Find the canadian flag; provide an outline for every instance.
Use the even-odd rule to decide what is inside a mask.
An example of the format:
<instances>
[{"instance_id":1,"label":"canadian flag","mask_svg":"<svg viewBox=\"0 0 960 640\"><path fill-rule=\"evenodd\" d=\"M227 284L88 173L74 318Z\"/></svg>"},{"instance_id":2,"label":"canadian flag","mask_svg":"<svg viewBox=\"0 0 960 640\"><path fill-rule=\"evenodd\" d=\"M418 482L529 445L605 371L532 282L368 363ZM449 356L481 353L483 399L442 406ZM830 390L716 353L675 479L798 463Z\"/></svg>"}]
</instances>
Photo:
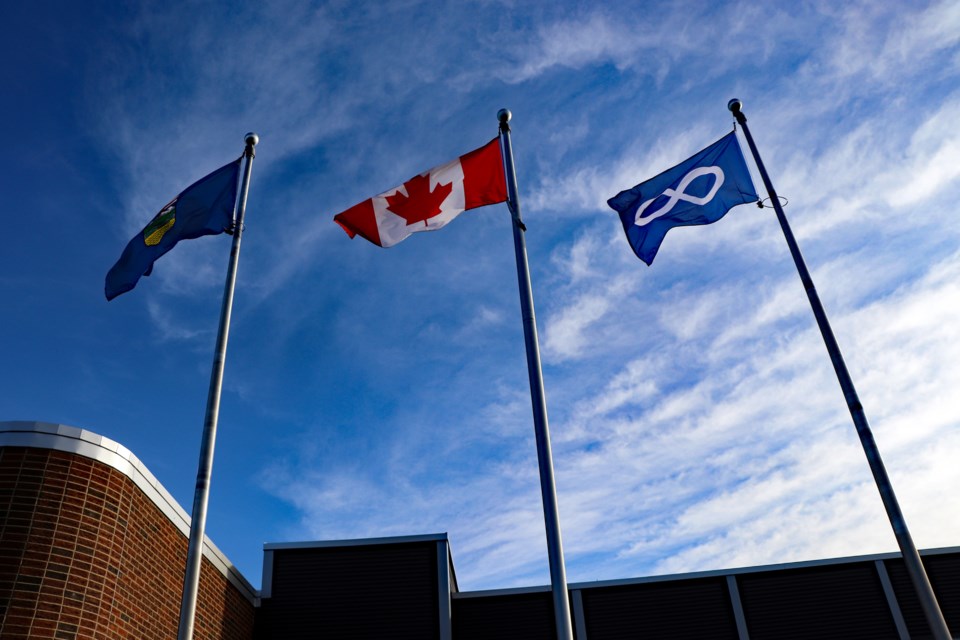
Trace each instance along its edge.
<instances>
[{"instance_id":1,"label":"canadian flag","mask_svg":"<svg viewBox=\"0 0 960 640\"><path fill-rule=\"evenodd\" d=\"M499 141L495 138L487 144L452 161L415 176L400 186L368 199L336 215L334 219L351 238L359 234L374 244L384 247L394 246L414 232L435 230L444 226L465 210L506 201L507 193Z\"/></svg>"}]
</instances>

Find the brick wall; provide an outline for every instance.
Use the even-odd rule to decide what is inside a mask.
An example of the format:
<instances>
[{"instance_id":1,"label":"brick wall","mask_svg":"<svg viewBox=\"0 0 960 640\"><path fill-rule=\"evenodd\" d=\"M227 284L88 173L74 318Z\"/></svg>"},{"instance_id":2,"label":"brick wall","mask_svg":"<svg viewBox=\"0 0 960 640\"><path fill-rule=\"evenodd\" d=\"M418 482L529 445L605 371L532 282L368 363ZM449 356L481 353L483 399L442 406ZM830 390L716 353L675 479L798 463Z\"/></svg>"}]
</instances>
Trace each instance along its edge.
<instances>
[{"instance_id":1,"label":"brick wall","mask_svg":"<svg viewBox=\"0 0 960 640\"><path fill-rule=\"evenodd\" d=\"M0 637L4 640L30 639L117 638L144 640L169 640L177 635L180 600L188 540L146 495L124 474L103 463L74 454L41 448L0 447ZM197 640L248 640L253 637L254 607L205 557L202 567L195 630Z\"/></svg>"}]
</instances>

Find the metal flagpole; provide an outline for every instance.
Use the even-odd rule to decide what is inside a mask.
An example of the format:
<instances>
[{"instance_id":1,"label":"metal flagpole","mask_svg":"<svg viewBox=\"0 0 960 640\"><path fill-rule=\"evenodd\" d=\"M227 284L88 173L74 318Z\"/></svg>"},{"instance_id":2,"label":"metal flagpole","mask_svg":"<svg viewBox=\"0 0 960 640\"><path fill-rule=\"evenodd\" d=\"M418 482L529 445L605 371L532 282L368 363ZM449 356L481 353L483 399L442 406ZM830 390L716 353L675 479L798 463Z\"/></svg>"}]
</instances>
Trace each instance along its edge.
<instances>
[{"instance_id":1,"label":"metal flagpole","mask_svg":"<svg viewBox=\"0 0 960 640\"><path fill-rule=\"evenodd\" d=\"M509 125L511 114L508 109L501 109L498 113L501 146L505 168L508 193L508 206L513 219L513 230L525 343L534 420L542 497L557 635L558 640L573 640L573 635L561 538L558 508L545 396L531 284L524 233L525 227L521 218L517 184Z\"/></svg>"},{"instance_id":2,"label":"metal flagpole","mask_svg":"<svg viewBox=\"0 0 960 640\"><path fill-rule=\"evenodd\" d=\"M863 409L818 295L776 193L749 130L740 99L731 99L727 106L741 126L775 211L808 297L851 415L911 579L930 627L936 640L950 640L951 636L900 508Z\"/></svg>"},{"instance_id":3,"label":"metal flagpole","mask_svg":"<svg viewBox=\"0 0 960 640\"><path fill-rule=\"evenodd\" d=\"M245 209L246 205L252 161L255 156L254 146L260 141L255 133L248 133L245 137L246 146L244 153L246 160L237 214L233 229L233 239L225 286L215 352L208 395L192 514L187 560L181 605L178 635L178 640L192 640L198 592L207 507L224 367Z\"/></svg>"}]
</instances>

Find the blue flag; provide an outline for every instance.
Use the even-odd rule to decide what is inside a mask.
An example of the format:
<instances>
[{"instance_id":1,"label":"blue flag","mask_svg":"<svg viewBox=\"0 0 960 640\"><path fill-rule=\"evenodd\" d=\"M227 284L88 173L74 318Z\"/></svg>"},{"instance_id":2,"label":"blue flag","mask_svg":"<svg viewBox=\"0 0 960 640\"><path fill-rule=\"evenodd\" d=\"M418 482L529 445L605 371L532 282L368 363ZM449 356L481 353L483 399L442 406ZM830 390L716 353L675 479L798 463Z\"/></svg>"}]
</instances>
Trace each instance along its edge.
<instances>
[{"instance_id":1,"label":"blue flag","mask_svg":"<svg viewBox=\"0 0 960 640\"><path fill-rule=\"evenodd\" d=\"M142 275L150 275L154 262L170 250L181 240L223 233L232 227L241 157L191 185L160 210L147 226L129 242L118 261L108 272L105 282L105 294L108 301L134 288Z\"/></svg>"},{"instance_id":2,"label":"blue flag","mask_svg":"<svg viewBox=\"0 0 960 640\"><path fill-rule=\"evenodd\" d=\"M739 204L757 202L758 198L734 131L682 163L628 190L623 191L608 200L608 205L618 212L629 242L637 256L647 264L651 264L667 232L673 227L709 224L721 219L730 208Z\"/></svg>"}]
</instances>

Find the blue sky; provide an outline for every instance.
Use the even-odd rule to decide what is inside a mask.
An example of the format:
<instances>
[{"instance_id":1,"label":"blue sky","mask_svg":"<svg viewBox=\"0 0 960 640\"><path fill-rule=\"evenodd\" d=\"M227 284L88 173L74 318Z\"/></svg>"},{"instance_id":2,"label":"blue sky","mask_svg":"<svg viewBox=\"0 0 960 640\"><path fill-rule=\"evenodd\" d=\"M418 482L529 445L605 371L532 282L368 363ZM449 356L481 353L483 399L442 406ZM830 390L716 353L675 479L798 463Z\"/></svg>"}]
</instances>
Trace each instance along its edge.
<instances>
[{"instance_id":1,"label":"blue sky","mask_svg":"<svg viewBox=\"0 0 960 640\"><path fill-rule=\"evenodd\" d=\"M262 543L448 532L462 590L549 584L510 220L505 204L469 211L435 234L417 234L390 250L347 237L331 218L341 210L485 143L497 134L496 110L509 107L542 351L568 577L572 582L713 569L896 550L896 545L773 210L741 205L715 225L673 230L649 269L633 256L605 199L681 161L732 129L727 100L739 97L838 337L918 547L960 545L960 519L952 489L960 484L960 236L956 203L960 197L960 7L954 2L909 3L495 2L409 2L37 3L2 8L3 233L0 237L0 419L49 421L81 427L114 439L134 452L183 505L190 507L229 241L225 235L185 242L158 262L153 275L108 305L103 296L103 278L131 236L186 185L241 154L246 131L258 133L227 363L207 533L256 586L260 583Z\"/></svg>"}]
</instances>

